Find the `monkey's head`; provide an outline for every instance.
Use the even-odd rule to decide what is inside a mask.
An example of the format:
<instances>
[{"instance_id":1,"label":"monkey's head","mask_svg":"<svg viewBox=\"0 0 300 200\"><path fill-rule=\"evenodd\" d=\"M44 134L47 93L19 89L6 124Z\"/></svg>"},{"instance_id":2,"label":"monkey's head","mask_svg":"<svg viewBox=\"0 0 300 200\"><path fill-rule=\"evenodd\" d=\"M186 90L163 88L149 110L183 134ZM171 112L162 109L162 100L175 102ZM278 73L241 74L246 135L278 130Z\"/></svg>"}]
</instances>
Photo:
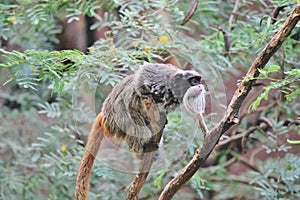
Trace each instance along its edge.
<instances>
[{"instance_id":1,"label":"monkey's head","mask_svg":"<svg viewBox=\"0 0 300 200\"><path fill-rule=\"evenodd\" d=\"M149 96L153 99L158 103L163 105L167 112L174 110L178 105L183 104L188 112L192 114L196 114L203 113L205 104L205 91L204 87L201 83L201 76L198 72L191 70L182 70L172 65L160 64L155 64L145 63L137 72L135 78L135 87L137 92L140 96L145 97Z\"/></svg>"}]
</instances>

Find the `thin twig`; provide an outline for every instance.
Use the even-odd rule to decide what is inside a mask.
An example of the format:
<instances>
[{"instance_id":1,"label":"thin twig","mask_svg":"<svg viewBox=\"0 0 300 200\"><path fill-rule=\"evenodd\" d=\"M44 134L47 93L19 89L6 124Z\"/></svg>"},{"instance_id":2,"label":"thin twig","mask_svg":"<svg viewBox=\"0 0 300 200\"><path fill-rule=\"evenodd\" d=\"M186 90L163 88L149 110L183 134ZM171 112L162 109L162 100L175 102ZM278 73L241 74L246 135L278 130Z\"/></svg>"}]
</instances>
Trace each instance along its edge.
<instances>
[{"instance_id":1,"label":"thin twig","mask_svg":"<svg viewBox=\"0 0 300 200\"><path fill-rule=\"evenodd\" d=\"M164 10L167 8L174 6L179 0L177 0L172 3L166 6L161 8L150 14L143 16L137 20L141 22L143 20L149 17L155 16L155 15Z\"/></svg>"},{"instance_id":2,"label":"thin twig","mask_svg":"<svg viewBox=\"0 0 300 200\"><path fill-rule=\"evenodd\" d=\"M233 141L238 140L243 138L251 132L257 129L256 127L250 127L248 130L240 134L233 135L229 137L229 138L218 142L217 146L222 146Z\"/></svg>"},{"instance_id":3,"label":"thin twig","mask_svg":"<svg viewBox=\"0 0 300 200\"><path fill-rule=\"evenodd\" d=\"M238 8L239 0L236 0L235 3L233 10L229 18L228 25L229 23L229 30L233 29L232 28L232 25L235 14L236 15Z\"/></svg>"},{"instance_id":4,"label":"thin twig","mask_svg":"<svg viewBox=\"0 0 300 200\"><path fill-rule=\"evenodd\" d=\"M208 133L208 129L204 120L203 114L199 114L198 118L199 120L199 126L202 131L204 135L205 138Z\"/></svg>"},{"instance_id":5,"label":"thin twig","mask_svg":"<svg viewBox=\"0 0 300 200\"><path fill-rule=\"evenodd\" d=\"M203 145L197 149L192 159L187 166L183 168L179 174L166 185L159 198L159 200L167 200L171 199L174 195L181 187L184 184L193 176L208 157L224 132L234 125L236 120L238 117L239 110L242 104L252 87L254 80L245 82L240 84L235 92L229 105L226 113L222 120L210 131L208 135L205 139ZM248 71L245 77L248 78L252 77L256 78L259 74L259 69L263 69L270 59L274 54L280 47L283 42L291 33L294 28L298 22L300 18L300 5L297 5L290 16L287 18L282 27L274 36L254 61Z\"/></svg>"},{"instance_id":6,"label":"thin twig","mask_svg":"<svg viewBox=\"0 0 300 200\"><path fill-rule=\"evenodd\" d=\"M283 11L286 6L279 6L275 8L272 13L272 22L270 23L274 24L277 20L277 18L280 12Z\"/></svg>"}]
</instances>

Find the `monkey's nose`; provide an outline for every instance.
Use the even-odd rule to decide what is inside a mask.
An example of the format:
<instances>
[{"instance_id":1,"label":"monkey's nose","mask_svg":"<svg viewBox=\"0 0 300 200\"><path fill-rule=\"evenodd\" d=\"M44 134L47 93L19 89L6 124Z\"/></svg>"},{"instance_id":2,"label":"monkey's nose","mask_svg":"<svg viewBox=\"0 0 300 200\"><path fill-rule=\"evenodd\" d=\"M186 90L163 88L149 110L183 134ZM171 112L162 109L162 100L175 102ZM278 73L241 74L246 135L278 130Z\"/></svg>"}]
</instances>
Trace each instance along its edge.
<instances>
[{"instance_id":1,"label":"monkey's nose","mask_svg":"<svg viewBox=\"0 0 300 200\"><path fill-rule=\"evenodd\" d=\"M203 91L203 87L200 83L200 85L198 85L198 90L199 92Z\"/></svg>"}]
</instances>

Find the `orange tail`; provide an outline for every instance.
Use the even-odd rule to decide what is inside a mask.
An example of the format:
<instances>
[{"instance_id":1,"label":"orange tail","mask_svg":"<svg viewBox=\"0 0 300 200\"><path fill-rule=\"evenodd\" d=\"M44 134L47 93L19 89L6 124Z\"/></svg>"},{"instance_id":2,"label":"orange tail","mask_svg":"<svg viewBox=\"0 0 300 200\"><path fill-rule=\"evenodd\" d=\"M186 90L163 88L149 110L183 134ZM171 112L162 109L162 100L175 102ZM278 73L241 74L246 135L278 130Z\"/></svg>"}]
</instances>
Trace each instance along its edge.
<instances>
[{"instance_id":1,"label":"orange tail","mask_svg":"<svg viewBox=\"0 0 300 200\"><path fill-rule=\"evenodd\" d=\"M76 200L87 200L88 198L89 185L89 181L92 170L93 164L98 151L100 147L101 142L104 136L104 133L103 133L106 129L102 122L102 114L100 113L97 117L92 127L92 129L89 136L87 146L81 162L76 180L75 197Z\"/></svg>"}]
</instances>

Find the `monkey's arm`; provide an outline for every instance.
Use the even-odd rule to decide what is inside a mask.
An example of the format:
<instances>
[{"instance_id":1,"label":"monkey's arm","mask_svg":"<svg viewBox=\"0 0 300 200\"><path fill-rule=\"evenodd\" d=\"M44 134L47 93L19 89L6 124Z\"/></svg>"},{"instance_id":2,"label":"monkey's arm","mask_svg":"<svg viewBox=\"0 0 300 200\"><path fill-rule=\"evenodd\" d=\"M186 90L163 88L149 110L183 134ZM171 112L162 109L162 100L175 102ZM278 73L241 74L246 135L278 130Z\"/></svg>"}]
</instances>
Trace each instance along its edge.
<instances>
[{"instance_id":1,"label":"monkey's arm","mask_svg":"<svg viewBox=\"0 0 300 200\"><path fill-rule=\"evenodd\" d=\"M145 98L143 101L143 105L150 123L151 130L153 134L149 142L150 143L145 144L146 149L144 149L145 153L142 158L138 171L132 183L126 199L127 200L137 199L137 195L141 190L144 184L145 183L153 162L154 161L156 156L157 156L158 144L160 141L162 137L164 125L163 127L161 123L162 121L166 124L166 120L161 121L161 117L165 118L166 117L162 116L158 109L158 108L153 99L149 97L150 98Z\"/></svg>"},{"instance_id":2,"label":"monkey's arm","mask_svg":"<svg viewBox=\"0 0 300 200\"><path fill-rule=\"evenodd\" d=\"M76 200L87 200L88 198L89 185L89 181L92 170L92 168L95 158L100 147L101 142L104 136L104 133L106 130L102 120L102 113L100 113L93 124L88 140L86 147L86 149L81 162L76 180L75 197Z\"/></svg>"}]
</instances>

